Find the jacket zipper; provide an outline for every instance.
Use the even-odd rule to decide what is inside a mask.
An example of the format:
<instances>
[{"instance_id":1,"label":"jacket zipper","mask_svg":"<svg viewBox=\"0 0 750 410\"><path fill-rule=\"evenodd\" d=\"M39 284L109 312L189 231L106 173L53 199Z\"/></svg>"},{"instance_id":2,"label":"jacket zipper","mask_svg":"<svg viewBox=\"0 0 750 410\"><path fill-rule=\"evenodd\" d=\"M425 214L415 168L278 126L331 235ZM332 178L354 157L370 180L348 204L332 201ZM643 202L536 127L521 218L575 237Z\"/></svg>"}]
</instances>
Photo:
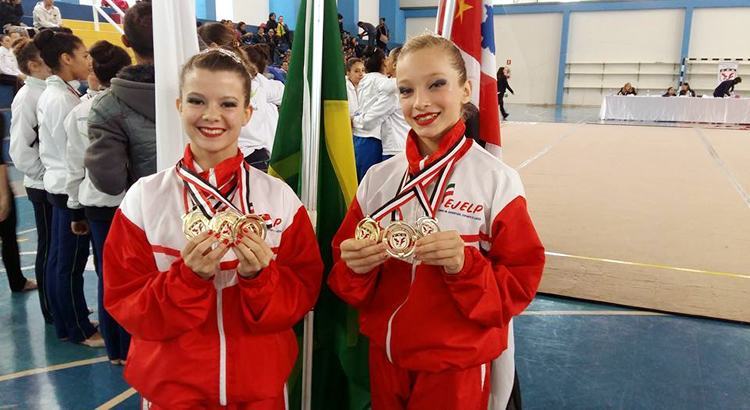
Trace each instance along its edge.
<instances>
[{"instance_id":1,"label":"jacket zipper","mask_svg":"<svg viewBox=\"0 0 750 410\"><path fill-rule=\"evenodd\" d=\"M226 375L226 340L223 323L222 299L223 289L217 289L217 324L219 333L220 351L220 358L219 362L220 366L219 373L219 401L222 406L227 406Z\"/></svg>"},{"instance_id":2,"label":"jacket zipper","mask_svg":"<svg viewBox=\"0 0 750 410\"><path fill-rule=\"evenodd\" d=\"M386 342L386 354L389 362L393 363L392 355L391 351L392 333L392 324L395 317L401 308L405 305L408 300L412 284L414 283L416 270L418 263L412 263L411 270L411 279L409 289L406 297L402 303L396 308L390 317L388 323L387 327Z\"/></svg>"}]
</instances>

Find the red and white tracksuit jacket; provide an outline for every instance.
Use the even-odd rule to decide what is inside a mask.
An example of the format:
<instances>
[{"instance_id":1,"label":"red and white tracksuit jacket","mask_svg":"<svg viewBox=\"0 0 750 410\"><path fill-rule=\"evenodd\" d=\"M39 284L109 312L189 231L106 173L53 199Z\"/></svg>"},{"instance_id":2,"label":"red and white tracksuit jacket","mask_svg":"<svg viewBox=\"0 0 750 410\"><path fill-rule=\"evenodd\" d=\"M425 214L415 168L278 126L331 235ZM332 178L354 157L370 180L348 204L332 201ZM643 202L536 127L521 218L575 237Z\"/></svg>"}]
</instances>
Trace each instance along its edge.
<instances>
[{"instance_id":1,"label":"red and white tracksuit jacket","mask_svg":"<svg viewBox=\"0 0 750 410\"><path fill-rule=\"evenodd\" d=\"M181 217L186 211L183 183L173 167L137 181L127 193L114 219L106 242L104 256L105 304L107 310L133 336L125 372L125 379L149 401L163 408L205 407L252 402L283 397L284 385L295 362L298 349L293 327L313 306L319 293L323 267L315 235L306 211L292 190L281 181L251 168L249 182L250 201L256 214L266 218L268 230L266 241L274 251L275 259L253 279L241 278L236 271L238 260L231 249L221 262L221 271L211 280L203 280L185 265L179 254L187 242L183 233ZM222 186L243 162L239 150L236 156L203 173L216 186ZM184 162L190 169L196 169L188 146ZM239 204L239 195L235 195L232 203Z\"/></svg>"},{"instance_id":2,"label":"red and white tracksuit jacket","mask_svg":"<svg viewBox=\"0 0 750 410\"><path fill-rule=\"evenodd\" d=\"M392 258L368 274L355 274L341 259L337 261L328 279L329 286L342 299L359 310L360 328L374 346L384 350L389 362L403 369L428 372L466 369L489 363L500 355L507 345L507 325L512 317L521 313L534 297L540 281L545 258L544 251L527 211L522 184L517 172L473 143L462 155L450 178L436 217L442 230L457 230L466 243L464 268L456 275L448 275L439 267L412 263ZM437 152L424 160L418 152L414 131L409 133L405 152L372 167L361 182L356 197L333 241L334 255L339 258L341 241L353 237L358 222L394 197L408 166L412 175L439 157L463 137L465 126L461 120L444 137ZM412 223L424 214L415 199L400 208L404 221ZM384 229L392 219L390 213L380 223Z\"/></svg>"}]
</instances>

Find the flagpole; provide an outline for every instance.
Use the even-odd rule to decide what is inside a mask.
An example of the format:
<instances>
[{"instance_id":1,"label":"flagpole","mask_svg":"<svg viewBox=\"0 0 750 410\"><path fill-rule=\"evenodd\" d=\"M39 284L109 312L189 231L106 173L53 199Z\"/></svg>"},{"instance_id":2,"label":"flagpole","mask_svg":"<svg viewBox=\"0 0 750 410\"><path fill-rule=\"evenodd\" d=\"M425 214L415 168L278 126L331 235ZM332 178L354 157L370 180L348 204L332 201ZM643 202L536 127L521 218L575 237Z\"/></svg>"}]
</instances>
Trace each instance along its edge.
<instances>
[{"instance_id":1,"label":"flagpole","mask_svg":"<svg viewBox=\"0 0 750 410\"><path fill-rule=\"evenodd\" d=\"M448 39L451 39L451 35L454 12L456 5L455 0L444 0L444 6L443 21L438 23L442 25L442 32L441 36Z\"/></svg>"},{"instance_id":2,"label":"flagpole","mask_svg":"<svg viewBox=\"0 0 750 410\"><path fill-rule=\"evenodd\" d=\"M319 151L321 116L322 73L324 6L324 0L309 0L306 8L306 48L312 47L312 82L310 86L310 111L309 122L305 125L303 119L303 128L307 126L309 131L303 134L302 184L301 191L302 201L310 214L313 226L317 226L318 169L319 165ZM314 311L310 311L305 316L304 322L303 349L302 387L301 410L310 410L312 397L312 383ZM310 33L309 25L312 21L312 42L307 37ZM311 22L310 17L311 7L313 9ZM309 6L311 1L313 7ZM305 70L305 75L309 71Z\"/></svg>"}]
</instances>

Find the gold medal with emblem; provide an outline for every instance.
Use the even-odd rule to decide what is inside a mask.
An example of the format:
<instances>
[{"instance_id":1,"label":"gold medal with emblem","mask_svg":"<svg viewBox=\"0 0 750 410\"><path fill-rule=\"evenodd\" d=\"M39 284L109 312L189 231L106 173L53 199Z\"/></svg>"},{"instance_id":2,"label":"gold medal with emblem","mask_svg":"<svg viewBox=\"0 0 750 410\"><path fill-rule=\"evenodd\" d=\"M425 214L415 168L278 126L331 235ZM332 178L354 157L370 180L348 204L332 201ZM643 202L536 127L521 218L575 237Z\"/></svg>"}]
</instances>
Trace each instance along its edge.
<instances>
[{"instance_id":1,"label":"gold medal with emblem","mask_svg":"<svg viewBox=\"0 0 750 410\"><path fill-rule=\"evenodd\" d=\"M408 257L414 252L418 235L412 226L402 221L394 221L383 231L382 240L386 247L386 252L392 256L400 259L404 259Z\"/></svg>"},{"instance_id":2,"label":"gold medal with emblem","mask_svg":"<svg viewBox=\"0 0 750 410\"><path fill-rule=\"evenodd\" d=\"M355 232L355 239L360 240L366 239L370 239L376 241L380 240L381 229L379 223L375 220L369 217L366 217L360 221L357 225Z\"/></svg>"},{"instance_id":3,"label":"gold medal with emblem","mask_svg":"<svg viewBox=\"0 0 750 410\"><path fill-rule=\"evenodd\" d=\"M240 217L237 221L234 228L235 238L246 229L253 233L257 235L262 239L265 240L267 232L266 224L262 217L252 214L251 214Z\"/></svg>"},{"instance_id":4,"label":"gold medal with emblem","mask_svg":"<svg viewBox=\"0 0 750 410\"><path fill-rule=\"evenodd\" d=\"M433 233L440 232L438 221L436 219L429 217L425 216L420 218L416 221L416 231L420 238L425 237Z\"/></svg>"},{"instance_id":5,"label":"gold medal with emblem","mask_svg":"<svg viewBox=\"0 0 750 410\"><path fill-rule=\"evenodd\" d=\"M187 240L191 240L205 231L208 230L209 221L198 208L182 216L183 226L183 232Z\"/></svg>"},{"instance_id":6,"label":"gold medal with emblem","mask_svg":"<svg viewBox=\"0 0 750 410\"><path fill-rule=\"evenodd\" d=\"M225 211L217 212L212 218L209 223L209 228L220 236L218 239L220 242L227 241L231 243L235 241L235 226L237 222L241 217L238 213L226 209Z\"/></svg>"}]
</instances>

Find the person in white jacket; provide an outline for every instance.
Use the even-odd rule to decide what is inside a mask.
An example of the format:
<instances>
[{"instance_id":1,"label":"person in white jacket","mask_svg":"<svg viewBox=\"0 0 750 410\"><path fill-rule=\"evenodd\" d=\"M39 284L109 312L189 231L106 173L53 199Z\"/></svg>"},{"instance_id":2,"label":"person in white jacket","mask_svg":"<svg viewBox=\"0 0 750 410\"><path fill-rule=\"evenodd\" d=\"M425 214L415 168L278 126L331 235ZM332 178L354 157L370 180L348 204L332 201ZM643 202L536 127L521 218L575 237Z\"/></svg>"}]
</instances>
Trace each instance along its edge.
<instances>
[{"instance_id":1,"label":"person in white jacket","mask_svg":"<svg viewBox=\"0 0 750 410\"><path fill-rule=\"evenodd\" d=\"M81 98L81 103L72 110L65 120L65 129L68 137L66 150L67 166L66 189L68 199L67 204L70 209L83 209L89 226L95 259L96 271L99 277L98 290L98 314L100 332L104 340L109 359L112 364L121 365L126 361L131 337L109 314L104 308L104 298L102 272L103 256L103 248L114 215L125 194L111 195L103 193L96 188L84 168L84 155L90 143L88 129L88 117L95 97L110 85L110 80L115 77L119 70L131 64L131 58L124 49L105 41L100 41L91 46L90 51L93 72L88 76L89 92Z\"/></svg>"},{"instance_id":2,"label":"person in white jacket","mask_svg":"<svg viewBox=\"0 0 750 410\"><path fill-rule=\"evenodd\" d=\"M346 76L347 96L349 108L349 114L350 118L355 115L359 108L359 102L357 88L365 74L364 63L360 58L353 57L346 61Z\"/></svg>"},{"instance_id":3,"label":"person in white jacket","mask_svg":"<svg viewBox=\"0 0 750 410\"><path fill-rule=\"evenodd\" d=\"M33 10L33 27L38 30L48 28L60 27L62 23L61 13L58 7L54 6L54 0L44 0L37 3Z\"/></svg>"},{"instance_id":4,"label":"person in white jacket","mask_svg":"<svg viewBox=\"0 0 750 410\"><path fill-rule=\"evenodd\" d=\"M10 141L9 154L16 168L24 174L24 184L28 198L33 208L37 233L37 244L35 264L35 276L39 291L39 296L42 314L47 323L52 323L52 316L49 298L45 290L45 272L50 241L52 217L52 209L47 197L43 181L45 170L39 155L39 142L37 130L38 125L36 113L37 103L46 86L45 79L51 75L50 69L41 59L39 51L31 40L26 39L14 48L20 70L26 74L25 84L17 93L12 103L11 109L12 113L10 131Z\"/></svg>"},{"instance_id":5,"label":"person in white jacket","mask_svg":"<svg viewBox=\"0 0 750 410\"><path fill-rule=\"evenodd\" d=\"M0 84L8 85L12 86L14 90L17 90L21 81L25 80L25 74L19 70L19 67L15 56L12 50L13 39L8 35L0 35Z\"/></svg>"},{"instance_id":6,"label":"person in white jacket","mask_svg":"<svg viewBox=\"0 0 750 410\"><path fill-rule=\"evenodd\" d=\"M89 253L89 229L84 219L82 210L71 210L67 205L66 181L67 177L67 163L66 159L67 135L64 128L64 122L67 116L79 102L78 81L86 79L89 73L88 52L80 38L68 33L43 30L34 37L34 43L44 61L52 70L52 75L46 79L47 86L39 99L37 107L37 117L39 125L39 148L40 158L45 168L43 182L53 209L50 251L46 276L48 293L51 303L56 334L59 339L95 347L104 347L103 339L88 317L88 309L83 291L83 274Z\"/></svg>"},{"instance_id":7,"label":"person in white jacket","mask_svg":"<svg viewBox=\"0 0 750 410\"><path fill-rule=\"evenodd\" d=\"M398 47L391 50L386 62L386 70L389 80L381 82L381 92L389 96L392 106L387 115L381 128L382 154L382 160L384 161L404 151L406 146L406 141L408 133L411 128L405 120L400 103L396 76L396 63L402 47Z\"/></svg>"},{"instance_id":8,"label":"person in white jacket","mask_svg":"<svg viewBox=\"0 0 750 410\"><path fill-rule=\"evenodd\" d=\"M370 49L365 61L365 68L367 72L359 84L357 89L359 108L352 118L352 128L354 139L355 156L358 180L362 179L367 170L373 165L382 161L381 125L392 108L393 102L389 95L382 92L383 85L381 83L389 80L385 73L385 56L381 49Z\"/></svg>"},{"instance_id":9,"label":"person in white jacket","mask_svg":"<svg viewBox=\"0 0 750 410\"><path fill-rule=\"evenodd\" d=\"M249 122L241 130L238 145L247 163L263 172L267 172L271 153L274 145L275 134L279 116L278 109L282 101L284 90L284 84L279 81L269 79L263 74L266 68L267 56L257 47L250 45L243 48L248 59L257 70L257 73L253 73L252 88L252 93L250 103L253 110L253 114Z\"/></svg>"}]
</instances>

